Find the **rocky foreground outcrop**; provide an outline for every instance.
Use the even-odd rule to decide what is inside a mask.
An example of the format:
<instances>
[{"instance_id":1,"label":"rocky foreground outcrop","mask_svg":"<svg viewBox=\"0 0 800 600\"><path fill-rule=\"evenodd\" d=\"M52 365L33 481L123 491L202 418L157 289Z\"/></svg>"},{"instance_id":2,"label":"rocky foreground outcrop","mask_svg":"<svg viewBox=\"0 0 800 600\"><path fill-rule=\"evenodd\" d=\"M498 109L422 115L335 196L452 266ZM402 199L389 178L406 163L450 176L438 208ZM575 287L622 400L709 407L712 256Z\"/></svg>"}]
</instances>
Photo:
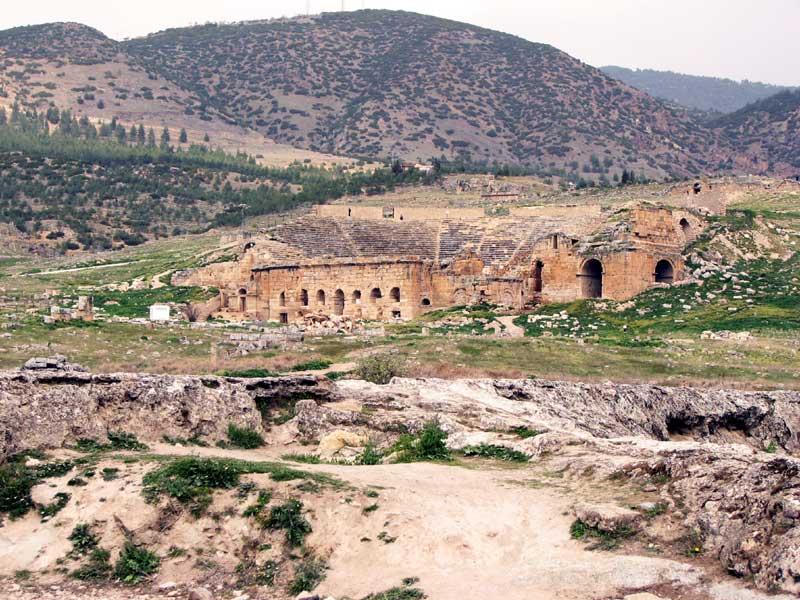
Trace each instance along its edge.
<instances>
[{"instance_id":1,"label":"rocky foreground outcrop","mask_svg":"<svg viewBox=\"0 0 800 600\"><path fill-rule=\"evenodd\" d=\"M187 439L199 436L210 444L225 438L229 422L261 432L270 443L319 442L318 454L327 460L347 460L357 454L353 447L371 442L386 451L401 433L417 431L434 418L449 435L447 444L454 450L480 446L503 446L548 464L548 469L599 486L618 479L659 494L673 524L669 528L672 544L692 543L692 550L717 558L727 572L752 581L761 589L800 594L800 439L800 392L756 392L670 388L657 386L500 380L462 381L396 379L384 387L360 381L333 382L309 376L260 379L121 374L92 374L58 359L34 360L21 370L0 373L0 460L28 448L57 448L83 438L103 439L109 432L125 431L144 441L159 441L164 436ZM661 545L665 541L626 506L616 508L584 499L573 513L592 527L607 527L608 516L639 525ZM274 430L271 412L292 406L294 418Z\"/></svg>"},{"instance_id":2,"label":"rocky foreground outcrop","mask_svg":"<svg viewBox=\"0 0 800 600\"><path fill-rule=\"evenodd\" d=\"M227 427L231 423L264 433L262 414L300 398L311 398L321 402L331 399L334 394L330 381L314 377L298 376L264 379L125 374L92 374L59 358L30 360L20 371L0 372L0 461L10 455L32 448L55 448L74 443L81 438L104 440L108 432L134 433L141 441L159 441L165 436L177 439L200 438L209 443L225 439Z\"/></svg>"}]
</instances>

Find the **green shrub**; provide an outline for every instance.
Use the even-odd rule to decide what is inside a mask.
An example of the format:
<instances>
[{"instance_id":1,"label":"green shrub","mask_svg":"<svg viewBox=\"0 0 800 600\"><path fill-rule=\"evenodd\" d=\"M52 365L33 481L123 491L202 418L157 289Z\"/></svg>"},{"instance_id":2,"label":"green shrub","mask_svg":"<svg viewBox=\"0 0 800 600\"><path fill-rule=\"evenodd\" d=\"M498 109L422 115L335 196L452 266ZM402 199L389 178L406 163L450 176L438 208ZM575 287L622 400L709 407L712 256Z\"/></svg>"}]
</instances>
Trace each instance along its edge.
<instances>
[{"instance_id":1,"label":"green shrub","mask_svg":"<svg viewBox=\"0 0 800 600\"><path fill-rule=\"evenodd\" d=\"M127 541L116 563L114 571L116 577L123 582L129 584L135 584L158 571L160 564L160 559L156 554L144 548L136 546L133 542Z\"/></svg>"},{"instance_id":2,"label":"green shrub","mask_svg":"<svg viewBox=\"0 0 800 600\"><path fill-rule=\"evenodd\" d=\"M110 554L107 550L100 548L95 548L92 551L87 562L75 570L71 574L72 577L80 580L92 580L94 581L107 579L111 574Z\"/></svg>"},{"instance_id":3,"label":"green shrub","mask_svg":"<svg viewBox=\"0 0 800 600\"><path fill-rule=\"evenodd\" d=\"M542 434L543 432L533 429L526 427L517 427L511 430L514 434L523 439L527 439L535 437Z\"/></svg>"},{"instance_id":4,"label":"green shrub","mask_svg":"<svg viewBox=\"0 0 800 600\"><path fill-rule=\"evenodd\" d=\"M73 548L69 555L74 556L84 555L97 547L99 542L96 536L92 533L90 525L86 524L77 524L68 538L72 543Z\"/></svg>"},{"instance_id":5,"label":"green shrub","mask_svg":"<svg viewBox=\"0 0 800 600\"><path fill-rule=\"evenodd\" d=\"M147 445L140 443L134 434L123 432L108 432L107 436L110 444L110 448L114 450L121 450L144 451L149 449Z\"/></svg>"},{"instance_id":6,"label":"green shrub","mask_svg":"<svg viewBox=\"0 0 800 600\"><path fill-rule=\"evenodd\" d=\"M315 359L313 360L298 364L292 367L291 371L295 372L324 370L329 368L333 364L332 361Z\"/></svg>"},{"instance_id":7,"label":"green shrub","mask_svg":"<svg viewBox=\"0 0 800 600\"><path fill-rule=\"evenodd\" d=\"M258 448L264 445L263 437L257 432L248 428L239 427L232 423L228 427L227 434L230 445L237 448L248 449L253 449Z\"/></svg>"},{"instance_id":8,"label":"green shrub","mask_svg":"<svg viewBox=\"0 0 800 600\"><path fill-rule=\"evenodd\" d=\"M63 509L67 504L71 496L68 493L60 492L55 494L53 502L39 509L39 514L43 519L52 517Z\"/></svg>"},{"instance_id":9,"label":"green shrub","mask_svg":"<svg viewBox=\"0 0 800 600\"><path fill-rule=\"evenodd\" d=\"M294 578L290 586L289 590L292 595L296 595L306 591L313 591L325 578L325 571L328 565L322 560L312 556L306 558L296 566L295 571Z\"/></svg>"},{"instance_id":10,"label":"green shrub","mask_svg":"<svg viewBox=\"0 0 800 600\"><path fill-rule=\"evenodd\" d=\"M531 457L523 452L517 451L503 446L484 444L473 446L467 446L462 449L462 453L466 456L475 456L513 462L528 462Z\"/></svg>"},{"instance_id":11,"label":"green shrub","mask_svg":"<svg viewBox=\"0 0 800 600\"><path fill-rule=\"evenodd\" d=\"M380 385L384 385L389 384L393 377L401 377L406 371L406 367L404 359L398 355L388 354L378 354L363 358L359 363L354 373L356 378Z\"/></svg>"},{"instance_id":12,"label":"green shrub","mask_svg":"<svg viewBox=\"0 0 800 600\"><path fill-rule=\"evenodd\" d=\"M377 594L371 594L361 600L421 600L427 597L425 595L421 590L411 587L396 587Z\"/></svg>"},{"instance_id":13,"label":"green shrub","mask_svg":"<svg viewBox=\"0 0 800 600\"><path fill-rule=\"evenodd\" d=\"M279 377L279 374L265 369L257 368L251 368L253 369L235 370L225 370L220 373L221 377L236 378L270 378Z\"/></svg>"},{"instance_id":14,"label":"green shrub","mask_svg":"<svg viewBox=\"0 0 800 600\"><path fill-rule=\"evenodd\" d=\"M300 501L294 500L289 500L282 505L272 508L268 517L264 522L264 526L270 529L276 530L281 529L285 530L288 544L293 547L302 545L306 537L312 530L310 523L306 520L302 513L303 505Z\"/></svg>"},{"instance_id":15,"label":"green shrub","mask_svg":"<svg viewBox=\"0 0 800 600\"><path fill-rule=\"evenodd\" d=\"M160 494L165 494L188 506L192 514L197 517L203 514L211 502L211 490L216 489L230 489L238 485L240 472L227 461L189 457L175 460L171 463L146 475L143 480L143 492L149 501L154 501Z\"/></svg>"},{"instance_id":16,"label":"green shrub","mask_svg":"<svg viewBox=\"0 0 800 600\"><path fill-rule=\"evenodd\" d=\"M383 454L378 450L373 442L369 441L360 455L356 458L356 464L368 466L381 464L383 459Z\"/></svg>"},{"instance_id":17,"label":"green shrub","mask_svg":"<svg viewBox=\"0 0 800 600\"><path fill-rule=\"evenodd\" d=\"M243 513L243 517L258 517L266 506L271 500L271 492L263 490L260 490L255 504L247 508Z\"/></svg>"},{"instance_id":18,"label":"green shrub","mask_svg":"<svg viewBox=\"0 0 800 600\"><path fill-rule=\"evenodd\" d=\"M446 445L447 433L443 431L437 421L429 421L423 428L417 436L406 434L402 435L392 450L397 453L399 462L411 462L433 460L440 460L447 461L451 459L451 455Z\"/></svg>"},{"instance_id":19,"label":"green shrub","mask_svg":"<svg viewBox=\"0 0 800 600\"><path fill-rule=\"evenodd\" d=\"M102 473L102 477L104 481L110 481L114 480L118 478L119 468L106 467L108 468L103 468Z\"/></svg>"},{"instance_id":20,"label":"green shrub","mask_svg":"<svg viewBox=\"0 0 800 600\"><path fill-rule=\"evenodd\" d=\"M37 481L28 470L21 464L11 463L0 467L0 513L7 513L12 519L20 517L26 514L33 504L30 494L31 489Z\"/></svg>"}]
</instances>

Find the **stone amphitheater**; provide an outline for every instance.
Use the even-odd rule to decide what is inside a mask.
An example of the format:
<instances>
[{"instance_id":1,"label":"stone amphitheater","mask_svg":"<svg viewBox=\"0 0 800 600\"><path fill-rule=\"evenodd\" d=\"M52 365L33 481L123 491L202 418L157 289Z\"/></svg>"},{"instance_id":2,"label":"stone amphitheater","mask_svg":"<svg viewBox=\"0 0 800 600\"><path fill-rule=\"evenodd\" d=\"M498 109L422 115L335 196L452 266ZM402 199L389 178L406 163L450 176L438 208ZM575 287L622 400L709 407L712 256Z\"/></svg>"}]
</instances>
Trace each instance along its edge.
<instances>
[{"instance_id":1,"label":"stone amphitheater","mask_svg":"<svg viewBox=\"0 0 800 600\"><path fill-rule=\"evenodd\" d=\"M683 276L682 251L704 226L703 218L692 212L638 203L624 208L574 207L510 208L502 215L490 216L474 209L402 209L339 205L322 207L243 244L238 259L174 274L173 284L216 287L221 291L212 312L228 318L291 322L312 312L375 320L410 319L434 309L490 302L518 310L539 303L571 301L580 298L609 298L623 301L655 285L671 284Z\"/></svg>"}]
</instances>

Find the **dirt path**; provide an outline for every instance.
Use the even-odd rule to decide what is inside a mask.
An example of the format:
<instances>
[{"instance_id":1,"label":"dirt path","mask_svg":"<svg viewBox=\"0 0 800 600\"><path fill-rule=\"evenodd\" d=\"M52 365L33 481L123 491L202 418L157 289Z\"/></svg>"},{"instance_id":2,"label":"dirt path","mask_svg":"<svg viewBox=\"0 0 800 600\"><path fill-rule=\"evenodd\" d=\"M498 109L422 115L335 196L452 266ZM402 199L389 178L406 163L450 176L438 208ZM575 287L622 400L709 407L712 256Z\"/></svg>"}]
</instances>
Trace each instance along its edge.
<instances>
[{"instance_id":1,"label":"dirt path","mask_svg":"<svg viewBox=\"0 0 800 600\"><path fill-rule=\"evenodd\" d=\"M43 271L32 273L25 273L19 275L22 277L30 277L44 275L50 275L76 272L97 270L111 268L126 266L139 262L145 262L143 261L129 261L125 262L113 263L71 268L51 270L49 271Z\"/></svg>"},{"instance_id":2,"label":"dirt path","mask_svg":"<svg viewBox=\"0 0 800 600\"><path fill-rule=\"evenodd\" d=\"M505 328L505 337L517 338L521 338L525 336L525 330L514 323L516 316L506 316L502 317L498 317L496 320L502 324Z\"/></svg>"}]
</instances>

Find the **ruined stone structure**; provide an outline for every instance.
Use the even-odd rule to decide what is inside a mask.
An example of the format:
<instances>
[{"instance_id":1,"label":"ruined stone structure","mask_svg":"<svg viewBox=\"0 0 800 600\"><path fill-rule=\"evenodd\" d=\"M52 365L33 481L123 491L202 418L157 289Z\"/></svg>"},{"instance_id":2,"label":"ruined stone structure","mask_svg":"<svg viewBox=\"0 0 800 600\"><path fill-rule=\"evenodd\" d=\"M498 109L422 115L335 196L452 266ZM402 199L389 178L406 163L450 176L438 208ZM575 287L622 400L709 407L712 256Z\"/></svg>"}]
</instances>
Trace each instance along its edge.
<instances>
[{"instance_id":1,"label":"ruined stone structure","mask_svg":"<svg viewBox=\"0 0 800 600\"><path fill-rule=\"evenodd\" d=\"M211 286L220 288L219 313L235 318L248 318L289 323L311 312L377 320L408 319L433 309L487 302L518 309L539 303L569 301L580 298L609 298L623 301L657 284L670 284L681 279L683 269L682 250L704 225L696 214L643 205L603 212L599 206L512 208L506 215L490 217L474 209L404 209L337 205L321 207L316 212L275 228L268 237L247 241L238 262L220 263L174 275L173 284Z\"/></svg>"}]
</instances>

